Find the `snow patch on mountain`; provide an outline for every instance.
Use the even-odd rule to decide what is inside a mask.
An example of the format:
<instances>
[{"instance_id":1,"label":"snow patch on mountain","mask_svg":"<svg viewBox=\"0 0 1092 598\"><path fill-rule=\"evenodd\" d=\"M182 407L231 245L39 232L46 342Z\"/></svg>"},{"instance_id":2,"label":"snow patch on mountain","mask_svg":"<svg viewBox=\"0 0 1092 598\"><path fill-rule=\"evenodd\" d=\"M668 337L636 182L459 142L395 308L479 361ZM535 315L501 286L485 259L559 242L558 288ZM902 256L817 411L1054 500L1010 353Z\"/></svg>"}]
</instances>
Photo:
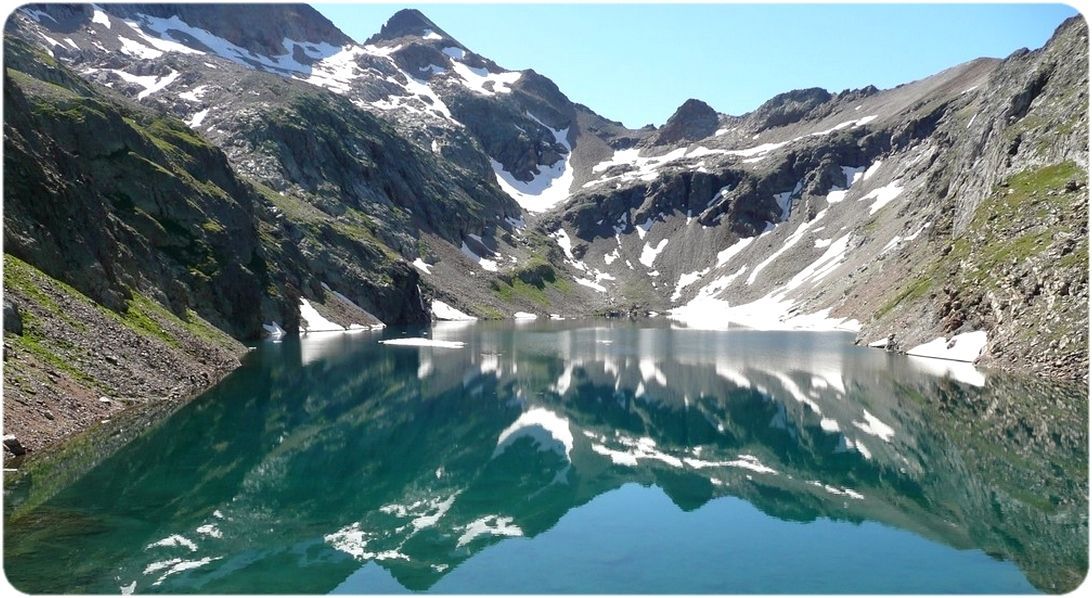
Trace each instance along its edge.
<instances>
[{"instance_id":1,"label":"snow patch on mountain","mask_svg":"<svg viewBox=\"0 0 1092 598\"><path fill-rule=\"evenodd\" d=\"M498 271L498 264L496 260L489 259L478 255L464 242L461 245L460 250L467 258L476 263L483 269L489 271L494 272Z\"/></svg>"},{"instance_id":2,"label":"snow patch on mountain","mask_svg":"<svg viewBox=\"0 0 1092 598\"><path fill-rule=\"evenodd\" d=\"M710 271L710 268L705 268L707 269L681 274L676 284L674 291L670 299L672 302L677 301L681 298L682 293L685 288L700 280Z\"/></svg>"},{"instance_id":3,"label":"snow patch on mountain","mask_svg":"<svg viewBox=\"0 0 1092 598\"><path fill-rule=\"evenodd\" d=\"M715 297L745 273L748 267L744 265L734 272L726 275L721 275L705 286L700 289L696 295L704 297Z\"/></svg>"},{"instance_id":4,"label":"snow patch on mountain","mask_svg":"<svg viewBox=\"0 0 1092 598\"><path fill-rule=\"evenodd\" d=\"M861 327L857 321L831 317L828 309L809 314L797 314L794 302L785 299L783 294L774 293L748 303L733 305L725 300L700 294L685 305L673 309L668 312L669 317L692 328L717 330L740 326L761 330L789 330L842 331L857 332Z\"/></svg>"},{"instance_id":5,"label":"snow patch on mountain","mask_svg":"<svg viewBox=\"0 0 1092 598\"><path fill-rule=\"evenodd\" d=\"M595 185L615 180L639 180L650 181L655 179L658 175L658 168L663 165L682 158L686 157L686 148L679 148L659 156L641 156L639 147L623 150L616 150L612 157L593 166L592 173L600 173L617 166L625 166L629 168L622 174L596 179L584 184L583 188L589 188Z\"/></svg>"},{"instance_id":6,"label":"snow patch on mountain","mask_svg":"<svg viewBox=\"0 0 1092 598\"><path fill-rule=\"evenodd\" d=\"M799 180L791 190L780 193L774 194L774 198L781 211L780 218L781 221L788 220L791 213L792 199L799 194L803 187L804 180Z\"/></svg>"},{"instance_id":7,"label":"snow patch on mountain","mask_svg":"<svg viewBox=\"0 0 1092 598\"><path fill-rule=\"evenodd\" d=\"M822 136L841 129L858 127L869 123L878 118L878 115L870 115L860 118L841 122L827 129L810 133L809 136Z\"/></svg>"},{"instance_id":8,"label":"snow patch on mountain","mask_svg":"<svg viewBox=\"0 0 1092 598\"><path fill-rule=\"evenodd\" d=\"M180 73L172 70L169 74L161 77L153 75L141 76L128 73L122 70L112 69L110 71L127 82L136 84L142 87L143 91L139 92L137 96L137 100L141 100L165 88L178 78Z\"/></svg>"},{"instance_id":9,"label":"snow patch on mountain","mask_svg":"<svg viewBox=\"0 0 1092 598\"><path fill-rule=\"evenodd\" d=\"M304 72L295 77L314 85L326 88L337 93L345 94L350 91L352 81L362 76L357 64L359 57L365 53L362 48L350 46L323 57L311 65L309 73ZM286 47L291 40L285 40Z\"/></svg>"},{"instance_id":10,"label":"snow patch on mountain","mask_svg":"<svg viewBox=\"0 0 1092 598\"><path fill-rule=\"evenodd\" d=\"M148 35L142 28L139 22L125 20L124 22L141 41L157 49L160 53L171 52L186 54L202 55L206 52L192 48L173 39L166 30L160 31L153 29L159 36Z\"/></svg>"},{"instance_id":11,"label":"snow patch on mountain","mask_svg":"<svg viewBox=\"0 0 1092 598\"><path fill-rule=\"evenodd\" d=\"M851 187L861 179L865 171L865 167L854 167L840 166L846 179L846 187L847 189Z\"/></svg>"},{"instance_id":12,"label":"snow patch on mountain","mask_svg":"<svg viewBox=\"0 0 1092 598\"><path fill-rule=\"evenodd\" d=\"M869 166L866 170L863 175L863 180L867 180L875 174L879 169L882 165L883 162L881 160L877 160Z\"/></svg>"},{"instance_id":13,"label":"snow patch on mountain","mask_svg":"<svg viewBox=\"0 0 1092 598\"><path fill-rule=\"evenodd\" d=\"M455 119L447 105L437 93L431 88L427 82L404 73L406 80L405 84L389 76L386 80L405 89L406 95L392 95L383 100L373 101L370 105L381 110L400 110L422 114L448 121L458 127L463 125ZM418 108L411 103L421 104L422 108Z\"/></svg>"},{"instance_id":14,"label":"snow patch on mountain","mask_svg":"<svg viewBox=\"0 0 1092 598\"><path fill-rule=\"evenodd\" d=\"M981 354L988 342L987 331L975 331L955 335L950 340L944 337L939 337L931 341L912 348L907 351L908 355L966 362L974 362Z\"/></svg>"},{"instance_id":15,"label":"snow patch on mountain","mask_svg":"<svg viewBox=\"0 0 1092 598\"><path fill-rule=\"evenodd\" d=\"M313 307L307 299L300 298L299 308L301 320L301 326L304 332L337 331L341 332L346 330L346 328L325 318Z\"/></svg>"},{"instance_id":16,"label":"snow patch on mountain","mask_svg":"<svg viewBox=\"0 0 1092 598\"><path fill-rule=\"evenodd\" d=\"M433 265L428 264L419 257L412 262L412 265L420 271L425 274L431 274L431 269Z\"/></svg>"},{"instance_id":17,"label":"snow patch on mountain","mask_svg":"<svg viewBox=\"0 0 1092 598\"><path fill-rule=\"evenodd\" d=\"M463 49L455 47L446 47L442 49L442 52L450 58L454 60L461 60L465 58L466 53Z\"/></svg>"},{"instance_id":18,"label":"snow patch on mountain","mask_svg":"<svg viewBox=\"0 0 1092 598\"><path fill-rule=\"evenodd\" d=\"M747 280L748 285L753 284L761 271L787 251L797 244L805 235L810 227L820 221L826 215L826 210L822 210L816 215L814 219L802 223L777 250L764 260L755 266Z\"/></svg>"},{"instance_id":19,"label":"snow patch on mountain","mask_svg":"<svg viewBox=\"0 0 1092 598\"><path fill-rule=\"evenodd\" d=\"M172 31L185 34L213 53L229 61L252 68L259 68L285 76L290 76L338 93L347 93L353 80L362 76L356 61L365 53L387 56L399 48L380 48L352 46L340 47L328 43L300 42L286 37L280 42L286 53L273 56L265 56L239 46L204 29L190 25L176 15L166 18L137 14L134 19L124 21L141 41L134 40L121 36L122 52L141 58L157 58L165 52L202 55L206 52L184 45L172 36ZM296 61L297 49L310 59L307 64ZM149 30L157 35L148 35Z\"/></svg>"},{"instance_id":20,"label":"snow patch on mountain","mask_svg":"<svg viewBox=\"0 0 1092 598\"><path fill-rule=\"evenodd\" d=\"M592 280L585 278L578 277L574 278L574 282L581 285L601 293L606 293L607 289L603 286L599 284Z\"/></svg>"},{"instance_id":21,"label":"snow patch on mountain","mask_svg":"<svg viewBox=\"0 0 1092 598\"><path fill-rule=\"evenodd\" d=\"M473 321L478 319L459 310L440 300L434 299L431 305L431 312L434 317L439 320L452 321Z\"/></svg>"},{"instance_id":22,"label":"snow patch on mountain","mask_svg":"<svg viewBox=\"0 0 1092 598\"><path fill-rule=\"evenodd\" d=\"M837 187L833 187L827 195L826 198L828 205L838 203L843 201L848 193L848 189L841 189Z\"/></svg>"},{"instance_id":23,"label":"snow patch on mountain","mask_svg":"<svg viewBox=\"0 0 1092 598\"><path fill-rule=\"evenodd\" d=\"M96 5L92 5L93 9L92 18L92 22L101 25L107 29L111 29L111 22L108 15Z\"/></svg>"},{"instance_id":24,"label":"snow patch on mountain","mask_svg":"<svg viewBox=\"0 0 1092 598\"><path fill-rule=\"evenodd\" d=\"M659 255L666 247L669 240L665 238L663 239L655 246L645 243L640 257L639 256L639 261L650 269Z\"/></svg>"},{"instance_id":25,"label":"snow patch on mountain","mask_svg":"<svg viewBox=\"0 0 1092 598\"><path fill-rule=\"evenodd\" d=\"M715 153L745 158L744 163L750 163L757 162L767 154L783 147L810 136L822 136L841 129L862 126L871 122L879 117L877 114L839 123L830 128L795 137L786 141L776 142L769 142L748 148L731 150L706 150L700 147L693 151L691 155L703 155ZM758 133L752 138L758 138Z\"/></svg>"},{"instance_id":26,"label":"snow patch on mountain","mask_svg":"<svg viewBox=\"0 0 1092 598\"><path fill-rule=\"evenodd\" d=\"M134 57L144 59L152 59L159 58L163 53L129 38L119 35L118 39L122 46L120 50L123 54L127 54ZM43 37L57 45L56 41L46 37L43 33Z\"/></svg>"},{"instance_id":27,"label":"snow patch on mountain","mask_svg":"<svg viewBox=\"0 0 1092 598\"><path fill-rule=\"evenodd\" d=\"M756 237L748 237L746 238L741 238L735 243L721 251L717 255L717 266L719 267L724 265L730 261L733 257L742 251L753 242Z\"/></svg>"},{"instance_id":28,"label":"snow patch on mountain","mask_svg":"<svg viewBox=\"0 0 1092 598\"><path fill-rule=\"evenodd\" d=\"M874 214L898 197L904 189L900 184L900 181L896 180L882 187L877 188L861 197L861 201L872 200L873 202L870 208L870 214Z\"/></svg>"},{"instance_id":29,"label":"snow patch on mountain","mask_svg":"<svg viewBox=\"0 0 1092 598\"><path fill-rule=\"evenodd\" d=\"M199 85L188 91L177 94L179 98L191 102L199 102L203 97L207 91L208 85Z\"/></svg>"},{"instance_id":30,"label":"snow patch on mountain","mask_svg":"<svg viewBox=\"0 0 1092 598\"><path fill-rule=\"evenodd\" d=\"M930 226L930 223L926 223L913 233L905 236L897 235L890 240L881 250L880 255L884 255L895 249L900 245L915 239Z\"/></svg>"},{"instance_id":31,"label":"snow patch on mountain","mask_svg":"<svg viewBox=\"0 0 1092 598\"><path fill-rule=\"evenodd\" d=\"M201 124L210 111L209 107L195 113L187 122L187 123L191 128L195 128L201 125Z\"/></svg>"},{"instance_id":32,"label":"snow patch on mountain","mask_svg":"<svg viewBox=\"0 0 1092 598\"><path fill-rule=\"evenodd\" d=\"M567 233L563 228L559 228L556 232L550 233L550 237L555 239L558 245L562 250L566 257L566 262L571 266L577 270L591 274L592 278L577 277L573 280L579 284L601 293L606 293L607 289L600 283L604 280L615 280L614 276L591 267L581 260L577 260L572 252L572 243L570 238Z\"/></svg>"},{"instance_id":33,"label":"snow patch on mountain","mask_svg":"<svg viewBox=\"0 0 1092 598\"><path fill-rule=\"evenodd\" d=\"M834 241L826 241L827 249L825 253L794 276L784 287L789 290L797 288L806 282L813 283L820 281L830 274L843 262L846 255L850 236L846 235ZM820 247L818 240L815 247Z\"/></svg>"},{"instance_id":34,"label":"snow patch on mountain","mask_svg":"<svg viewBox=\"0 0 1092 598\"><path fill-rule=\"evenodd\" d=\"M506 71L498 73L492 73L483 68L471 67L461 62L452 60L452 70L458 74L464 87L478 94L490 96L500 93L508 94L512 91L510 85L519 80L523 73Z\"/></svg>"},{"instance_id":35,"label":"snow patch on mountain","mask_svg":"<svg viewBox=\"0 0 1092 598\"><path fill-rule=\"evenodd\" d=\"M785 146L800 139L800 136L787 141L781 142L774 142L762 144L749 148L737 150L729 150L725 152L728 155L737 156L747 158L751 158L768 153Z\"/></svg>"},{"instance_id":36,"label":"snow patch on mountain","mask_svg":"<svg viewBox=\"0 0 1092 598\"><path fill-rule=\"evenodd\" d=\"M532 212L544 212L568 198L575 174L571 164L572 148L568 139L569 126L563 129L555 129L543 124L553 135L556 142L564 147L566 152L565 158L561 159L549 166L539 165L537 174L529 181L522 181L516 178L504 168L502 164L491 158L490 159L497 181L501 188L525 210ZM528 116L541 123L538 119L529 114Z\"/></svg>"}]
</instances>

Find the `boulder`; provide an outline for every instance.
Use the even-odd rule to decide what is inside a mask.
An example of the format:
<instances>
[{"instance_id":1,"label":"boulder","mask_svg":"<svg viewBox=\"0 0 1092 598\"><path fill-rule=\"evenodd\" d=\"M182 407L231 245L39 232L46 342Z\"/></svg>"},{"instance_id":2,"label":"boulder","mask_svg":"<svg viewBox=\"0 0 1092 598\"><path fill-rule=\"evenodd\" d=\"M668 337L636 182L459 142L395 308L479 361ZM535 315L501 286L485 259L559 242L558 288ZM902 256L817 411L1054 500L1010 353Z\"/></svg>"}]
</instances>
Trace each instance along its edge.
<instances>
[{"instance_id":1,"label":"boulder","mask_svg":"<svg viewBox=\"0 0 1092 598\"><path fill-rule=\"evenodd\" d=\"M3 445L5 450L6 450L15 456L20 456L26 454L27 450L21 443L15 435L8 434L3 436Z\"/></svg>"},{"instance_id":2,"label":"boulder","mask_svg":"<svg viewBox=\"0 0 1092 598\"><path fill-rule=\"evenodd\" d=\"M23 329L20 310L18 304L4 299L3 306L3 327L5 332L22 335Z\"/></svg>"}]
</instances>

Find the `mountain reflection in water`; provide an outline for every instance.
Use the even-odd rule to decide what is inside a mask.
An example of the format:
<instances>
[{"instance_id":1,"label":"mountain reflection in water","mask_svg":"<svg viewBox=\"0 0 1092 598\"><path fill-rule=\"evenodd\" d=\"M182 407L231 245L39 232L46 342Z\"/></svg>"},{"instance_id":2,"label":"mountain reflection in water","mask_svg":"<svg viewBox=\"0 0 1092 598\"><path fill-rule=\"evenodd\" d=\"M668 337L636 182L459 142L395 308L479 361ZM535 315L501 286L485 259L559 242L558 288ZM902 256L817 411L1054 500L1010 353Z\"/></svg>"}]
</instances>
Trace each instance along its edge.
<instances>
[{"instance_id":1,"label":"mountain reflection in water","mask_svg":"<svg viewBox=\"0 0 1092 598\"><path fill-rule=\"evenodd\" d=\"M427 590L446 592L841 592L1061 592L1077 586L1087 569L1087 398L1082 388L978 371L970 365L900 357L854 347L846 334L687 330L646 322L587 321L439 325L427 335L466 343L462 348L385 346L378 333L334 334L262 345L239 371L78 478L60 487L29 475L6 489L5 571L16 587L29 592L203 592L303 593Z\"/></svg>"}]
</instances>

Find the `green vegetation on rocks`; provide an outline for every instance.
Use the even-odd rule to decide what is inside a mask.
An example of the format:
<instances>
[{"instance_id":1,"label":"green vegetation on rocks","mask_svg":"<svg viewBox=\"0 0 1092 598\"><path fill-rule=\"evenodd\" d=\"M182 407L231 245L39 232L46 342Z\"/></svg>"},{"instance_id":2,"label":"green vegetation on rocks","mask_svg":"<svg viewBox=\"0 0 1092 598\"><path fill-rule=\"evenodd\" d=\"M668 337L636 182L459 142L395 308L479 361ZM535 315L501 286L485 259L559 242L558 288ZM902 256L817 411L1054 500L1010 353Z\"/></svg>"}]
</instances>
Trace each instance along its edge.
<instances>
[{"instance_id":1,"label":"green vegetation on rocks","mask_svg":"<svg viewBox=\"0 0 1092 598\"><path fill-rule=\"evenodd\" d=\"M895 289L872 317L877 320L931 305L947 334L971 329L991 331L992 337L1002 336L1008 339L991 347L991 358L998 362L1026 367L1029 361L1041 361L1044 368L1081 368L1081 355L1087 360L1087 323L1088 247L1086 223L1088 195L1085 171L1070 161L1025 169L1004 180L978 205L966 229L949 242L940 245L931 260L919 267L917 275Z\"/></svg>"},{"instance_id":2,"label":"green vegetation on rocks","mask_svg":"<svg viewBox=\"0 0 1092 598\"><path fill-rule=\"evenodd\" d=\"M572 291L572 283L568 280L560 277L552 265L541 258L533 258L527 263L509 272L500 275L489 284L496 296L505 301L520 304L529 303L544 308Z\"/></svg>"}]
</instances>

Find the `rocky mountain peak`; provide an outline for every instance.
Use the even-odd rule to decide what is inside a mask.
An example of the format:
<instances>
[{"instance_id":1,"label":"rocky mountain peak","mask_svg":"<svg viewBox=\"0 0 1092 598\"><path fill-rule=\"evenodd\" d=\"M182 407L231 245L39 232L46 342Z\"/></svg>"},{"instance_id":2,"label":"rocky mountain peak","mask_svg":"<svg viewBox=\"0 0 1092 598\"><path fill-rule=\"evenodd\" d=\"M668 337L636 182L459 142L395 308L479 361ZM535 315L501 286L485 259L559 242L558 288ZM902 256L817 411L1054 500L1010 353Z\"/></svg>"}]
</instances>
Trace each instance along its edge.
<instances>
[{"instance_id":1,"label":"rocky mountain peak","mask_svg":"<svg viewBox=\"0 0 1092 598\"><path fill-rule=\"evenodd\" d=\"M386 41L391 41L407 37L413 37L427 39L442 39L453 40L453 38L441 29L421 12L415 9L403 9L393 14L382 27L379 32L366 40L366 44L375 44Z\"/></svg>"},{"instance_id":2,"label":"rocky mountain peak","mask_svg":"<svg viewBox=\"0 0 1092 598\"><path fill-rule=\"evenodd\" d=\"M779 94L770 99L748 116L753 123L755 130L760 130L782 126L799 121L819 106L833 98L827 90L815 87L811 88L793 90Z\"/></svg>"},{"instance_id":3,"label":"rocky mountain peak","mask_svg":"<svg viewBox=\"0 0 1092 598\"><path fill-rule=\"evenodd\" d=\"M831 97L837 101L848 101L859 100L873 96L879 93L879 89L872 85L861 88L844 90Z\"/></svg>"},{"instance_id":4,"label":"rocky mountain peak","mask_svg":"<svg viewBox=\"0 0 1092 598\"><path fill-rule=\"evenodd\" d=\"M691 98L684 102L669 119L669 123L680 120L689 120L712 117L717 117L716 111L706 103L697 99Z\"/></svg>"},{"instance_id":5,"label":"rocky mountain peak","mask_svg":"<svg viewBox=\"0 0 1092 598\"><path fill-rule=\"evenodd\" d=\"M784 106L794 104L815 104L824 102L830 99L831 95L827 90L817 87L797 89L781 93L776 95L763 104L761 108L771 108Z\"/></svg>"},{"instance_id":6,"label":"rocky mountain peak","mask_svg":"<svg viewBox=\"0 0 1092 598\"><path fill-rule=\"evenodd\" d=\"M663 145L675 143L682 141L693 141L707 137L715 133L719 120L719 115L714 109L703 101L691 98L685 101L668 120L662 128L647 139L647 145Z\"/></svg>"},{"instance_id":7,"label":"rocky mountain peak","mask_svg":"<svg viewBox=\"0 0 1092 598\"><path fill-rule=\"evenodd\" d=\"M1055 30L1047 44L1052 43L1058 36L1069 34L1087 37L1088 28L1083 15L1072 16L1064 20Z\"/></svg>"}]
</instances>

